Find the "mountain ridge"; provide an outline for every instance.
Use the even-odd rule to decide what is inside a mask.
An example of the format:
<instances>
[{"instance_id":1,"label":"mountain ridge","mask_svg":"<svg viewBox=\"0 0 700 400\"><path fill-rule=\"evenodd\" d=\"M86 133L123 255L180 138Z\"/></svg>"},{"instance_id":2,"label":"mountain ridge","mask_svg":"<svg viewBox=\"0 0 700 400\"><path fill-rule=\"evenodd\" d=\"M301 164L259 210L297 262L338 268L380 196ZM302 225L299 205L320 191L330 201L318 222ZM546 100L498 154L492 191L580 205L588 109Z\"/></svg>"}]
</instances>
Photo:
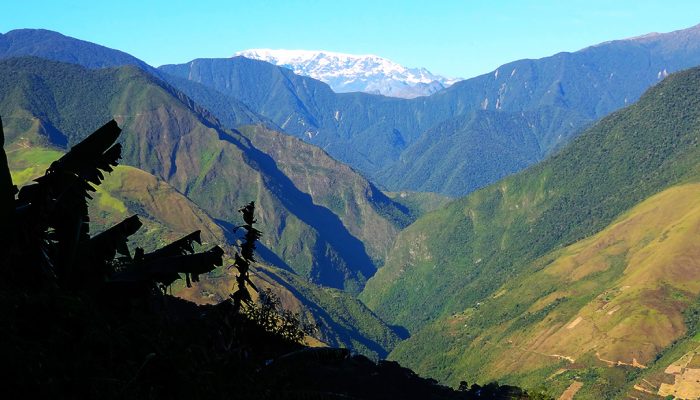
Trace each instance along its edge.
<instances>
[{"instance_id":1,"label":"mountain ridge","mask_svg":"<svg viewBox=\"0 0 700 400\"><path fill-rule=\"evenodd\" d=\"M359 55L320 50L248 49L234 53L234 55L268 62L275 65L291 69L296 74L310 77L321 81L330 85L333 90L338 93L351 92L362 92L402 98L412 98L430 95L451 85L460 79L452 79L433 74L425 68L407 68L383 57L371 54Z\"/></svg>"},{"instance_id":2,"label":"mountain ridge","mask_svg":"<svg viewBox=\"0 0 700 400\"><path fill-rule=\"evenodd\" d=\"M619 40L588 47L573 53L564 52L535 60L519 60L505 64L486 74L458 82L446 89L429 96L408 100L383 98L355 93L334 93L326 86L310 79L294 75L289 71L275 71L269 66L232 59L198 59L186 64L160 66L161 70L205 85L237 98L259 113L269 118L288 133L324 148L334 157L353 166L388 190L436 191L453 196L463 195L494 180L514 171L510 168L471 171L459 168L455 176L464 176L445 184L436 177L455 171L454 165L434 156L451 150L452 143L430 140L429 130L477 110L497 111L507 118L512 114L529 113L535 125L540 151L530 158L537 162L564 145L595 120L636 101L645 90L673 72L700 64L700 29L689 29L657 35L643 40ZM251 86L243 82L253 82L255 75L261 93L247 93L240 89ZM413 169L417 165L434 165L435 177ZM469 185L475 171L483 179L479 185ZM410 154L415 163L400 159ZM430 146L412 147L419 141ZM462 133L468 139L468 130Z\"/></svg>"},{"instance_id":3,"label":"mountain ridge","mask_svg":"<svg viewBox=\"0 0 700 400\"><path fill-rule=\"evenodd\" d=\"M699 31L692 28L637 40L620 40L589 47L574 53L563 53L537 60L519 60L500 67L491 73L460 82L431 96L408 100L357 93L336 93L319 81L295 75L289 70L261 62L242 62L238 56L231 59L201 59L177 66L160 66L160 76L211 111L227 127L259 121L323 148L333 157L352 166L386 190L434 191L453 196L463 195L544 158L565 144L593 121L636 100L645 89L661 80L667 73L700 64ZM450 152L454 143L441 140L431 141L430 132L440 126L455 124L467 114L484 108L489 111L513 114L527 114L537 134L539 151L529 154L524 165L517 159L505 159L494 166L479 168L478 153L473 163L460 163L457 168L436 155ZM72 55L80 46L52 46L51 39L43 38L25 47L23 51L30 54L41 48L53 48L59 55L45 53L46 57L79 57ZM469 145L475 136L470 128L458 132ZM479 143L492 151L498 150L497 143ZM454 178L443 182L440 177L451 174ZM498 137L498 131L492 129L487 136ZM434 173L420 169L432 164ZM506 121L514 116L501 114ZM517 143L509 143L510 148L517 148Z\"/></svg>"}]
</instances>

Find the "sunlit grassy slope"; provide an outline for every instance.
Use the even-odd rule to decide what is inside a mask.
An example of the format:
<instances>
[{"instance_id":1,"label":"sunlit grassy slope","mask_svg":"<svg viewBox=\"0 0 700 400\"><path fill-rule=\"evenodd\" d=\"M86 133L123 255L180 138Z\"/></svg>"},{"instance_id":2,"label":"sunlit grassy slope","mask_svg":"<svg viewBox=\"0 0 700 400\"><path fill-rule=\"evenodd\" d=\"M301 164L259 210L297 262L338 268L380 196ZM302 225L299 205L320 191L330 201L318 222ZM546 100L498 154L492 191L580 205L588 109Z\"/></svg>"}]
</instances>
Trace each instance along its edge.
<instances>
[{"instance_id":1,"label":"sunlit grassy slope","mask_svg":"<svg viewBox=\"0 0 700 400\"><path fill-rule=\"evenodd\" d=\"M392 357L415 366L423 373L444 378L451 382L499 379L531 387L547 381L554 394L560 394L578 375L585 384L579 393L594 398L622 389L627 378L619 380L614 375L592 378L613 365L631 366L626 372L653 364L657 354L688 333L683 313L700 293L700 183L671 187L634 207L596 235L550 253L529 265L520 279L506 283L491 296L470 307L432 324L414 337L403 343L392 353Z\"/></svg>"},{"instance_id":2,"label":"sunlit grassy slope","mask_svg":"<svg viewBox=\"0 0 700 400\"><path fill-rule=\"evenodd\" d=\"M208 243L220 243L224 237L222 229L212 221L206 213L189 200L166 183L143 171L133 167L119 165L97 189L90 204L91 229L93 234L97 233L117 222L134 214L138 214L144 225L131 241L145 247L147 251L152 250L195 230L201 230L203 240ZM12 171L13 180L16 185L21 186L42 175L51 163L63 154L59 151L38 147L25 147L18 145L13 145L8 148L8 158Z\"/></svg>"},{"instance_id":3,"label":"sunlit grassy slope","mask_svg":"<svg viewBox=\"0 0 700 400\"><path fill-rule=\"evenodd\" d=\"M408 208L412 216L418 217L442 207L454 199L453 198L433 192L422 192L400 191L398 192L385 192L386 195L396 202L401 204Z\"/></svg>"}]
</instances>

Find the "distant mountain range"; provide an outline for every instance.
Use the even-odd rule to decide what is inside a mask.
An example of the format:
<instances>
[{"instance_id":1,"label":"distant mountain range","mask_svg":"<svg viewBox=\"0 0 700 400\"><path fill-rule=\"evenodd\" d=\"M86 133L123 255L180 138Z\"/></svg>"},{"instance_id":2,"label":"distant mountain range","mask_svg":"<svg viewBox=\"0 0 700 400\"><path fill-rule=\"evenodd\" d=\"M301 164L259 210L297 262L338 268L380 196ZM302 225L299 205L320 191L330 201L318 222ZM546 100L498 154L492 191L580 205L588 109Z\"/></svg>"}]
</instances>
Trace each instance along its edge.
<instances>
[{"instance_id":1,"label":"distant mountain range","mask_svg":"<svg viewBox=\"0 0 700 400\"><path fill-rule=\"evenodd\" d=\"M235 55L257 60L265 61L275 65L291 69L295 74L310 77L326 83L337 93L352 92L362 92L402 98L412 98L430 95L451 85L459 80L447 78L433 74L425 68L407 68L392 61L375 55L356 55L326 51L300 50L251 49L237 52Z\"/></svg>"},{"instance_id":2,"label":"distant mountain range","mask_svg":"<svg viewBox=\"0 0 700 400\"><path fill-rule=\"evenodd\" d=\"M673 72L700 64L700 26L684 30L604 43L571 53L562 53L536 60L520 60L498 67L493 72L459 82L431 96L407 100L356 93L335 93L326 85L316 80L294 74L291 70L240 57L228 59L197 59L185 64L160 66L162 72L199 83L238 100L288 133L324 148L333 157L351 165L388 190L433 191L455 196L466 194L535 163L561 147L589 124L618 109L633 103L645 90ZM518 125L516 137L504 131L502 127Z\"/></svg>"},{"instance_id":3,"label":"distant mountain range","mask_svg":"<svg viewBox=\"0 0 700 400\"><path fill-rule=\"evenodd\" d=\"M537 60L521 60L501 66L491 73L463 81L430 96L408 100L358 93L337 93L320 81L295 74L289 69L241 57L226 59L198 59L185 64L161 66L157 72L135 59L123 59L124 53L104 54L106 48L94 44L89 52L86 41L66 42L74 39L49 31L18 30L0 36L0 58L24 53L60 60L76 60L86 65L109 65L134 64L166 80L213 114L227 127L253 123L262 123L321 147L335 158L350 165L387 190L431 191L456 196L468 193L537 162L565 144L588 124L636 100L644 90L672 72L700 64L700 27L685 30L603 43L572 53L563 53ZM516 137L503 132L503 127L518 124Z\"/></svg>"}]
</instances>

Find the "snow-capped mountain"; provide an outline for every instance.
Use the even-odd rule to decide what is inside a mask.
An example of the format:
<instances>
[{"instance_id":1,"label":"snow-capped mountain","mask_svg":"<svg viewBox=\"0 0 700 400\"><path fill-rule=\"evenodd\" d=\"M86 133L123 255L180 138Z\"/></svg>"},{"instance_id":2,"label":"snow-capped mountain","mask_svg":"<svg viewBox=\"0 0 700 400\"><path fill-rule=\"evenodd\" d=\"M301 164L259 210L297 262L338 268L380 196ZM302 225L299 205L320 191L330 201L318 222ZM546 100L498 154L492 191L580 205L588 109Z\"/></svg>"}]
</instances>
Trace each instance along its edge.
<instances>
[{"instance_id":1,"label":"snow-capped mountain","mask_svg":"<svg viewBox=\"0 0 700 400\"><path fill-rule=\"evenodd\" d=\"M356 55L324 51L304 50L289 50L251 49L238 52L234 55L264 61L291 69L297 74L311 77L329 84L335 92L363 92L403 98L412 98L429 95L451 85L460 79L451 79L432 74L424 68L407 68L387 59L374 55Z\"/></svg>"}]
</instances>

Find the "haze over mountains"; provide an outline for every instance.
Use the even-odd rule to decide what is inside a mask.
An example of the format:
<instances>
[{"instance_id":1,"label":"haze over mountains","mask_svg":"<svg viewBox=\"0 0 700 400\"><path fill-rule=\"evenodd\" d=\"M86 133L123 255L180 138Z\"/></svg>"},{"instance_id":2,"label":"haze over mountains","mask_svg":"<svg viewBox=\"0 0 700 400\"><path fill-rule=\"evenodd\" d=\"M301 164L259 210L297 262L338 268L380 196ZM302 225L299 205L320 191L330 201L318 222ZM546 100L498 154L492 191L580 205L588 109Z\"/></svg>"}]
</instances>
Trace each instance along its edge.
<instances>
[{"instance_id":1,"label":"haze over mountains","mask_svg":"<svg viewBox=\"0 0 700 400\"><path fill-rule=\"evenodd\" d=\"M533 388L544 383L556 397L573 384L581 399L668 394L683 387L700 370L693 352L698 350L700 209L697 202L700 179L700 70L691 67L700 65L700 25L685 30L609 42L537 60L518 60L425 97L402 99L364 93L336 93L327 84L266 62L246 58L204 59L153 68L123 53L47 31L22 30L0 35L0 98L0 115L21 176L45 158L46 148L65 149L112 116L122 125L125 168L118 171L121 183L99 195L99 221L130 210L146 210L157 236L179 233L173 212L204 224L210 236L219 239L235 220L238 205L255 199L264 236L259 280L284 294L288 304L305 305L323 328L323 341L389 357L446 383L498 380ZM178 205L175 212L158 211L154 199L132 199L128 188L136 185L135 175L149 188L161 187L164 201ZM192 298L227 296L231 277L224 274ZM429 191L466 196L444 205L443 198L408 191ZM399 192L388 196L370 181Z\"/></svg>"},{"instance_id":2,"label":"haze over mountains","mask_svg":"<svg viewBox=\"0 0 700 400\"><path fill-rule=\"evenodd\" d=\"M235 55L257 60L265 61L275 65L291 69L295 74L310 77L326 83L336 92L363 92L373 94L380 94L391 97L410 98L430 95L451 85L459 80L447 78L433 74L425 68L407 68L392 61L375 55L356 55L327 51L297 50L250 49L237 52Z\"/></svg>"}]
</instances>

